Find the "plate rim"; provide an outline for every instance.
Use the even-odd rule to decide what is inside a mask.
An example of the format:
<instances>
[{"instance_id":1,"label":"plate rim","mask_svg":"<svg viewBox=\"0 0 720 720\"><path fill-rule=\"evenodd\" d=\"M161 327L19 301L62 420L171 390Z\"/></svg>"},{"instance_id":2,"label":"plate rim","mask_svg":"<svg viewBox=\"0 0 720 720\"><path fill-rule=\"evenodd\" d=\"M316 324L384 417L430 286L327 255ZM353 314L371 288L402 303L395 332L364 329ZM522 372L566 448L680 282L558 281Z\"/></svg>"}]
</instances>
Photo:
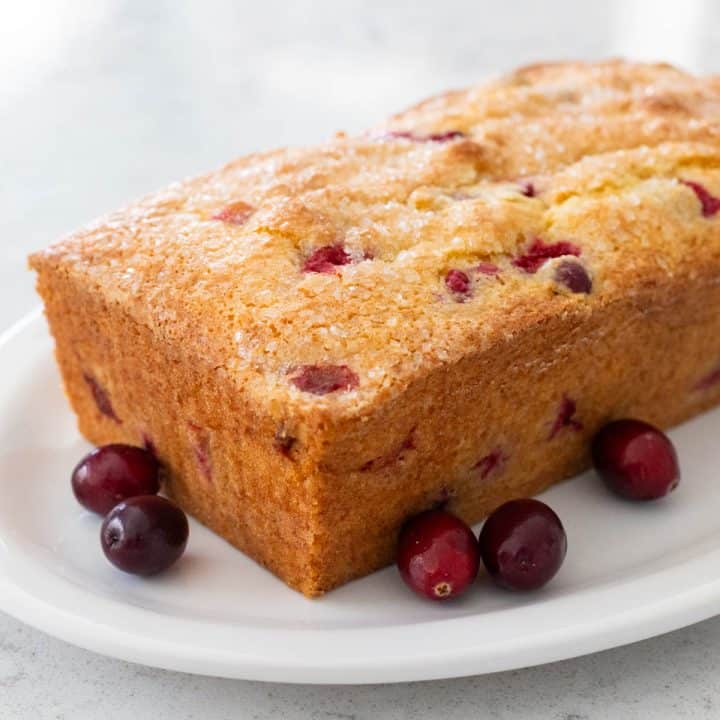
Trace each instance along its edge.
<instances>
[{"instance_id":1,"label":"plate rim","mask_svg":"<svg viewBox=\"0 0 720 720\"><path fill-rule=\"evenodd\" d=\"M720 548L622 583L628 590L639 584L675 582L702 562L708 581L670 595L647 599L632 607L570 623L565 628L533 633L524 643L516 640L503 649L497 641L489 648L478 642L471 646L459 642L455 649L448 646L467 637L485 613L421 622L427 639L423 648L411 643L411 652L402 652L402 640L417 632L415 624L372 628L335 628L273 629L209 622L207 631L225 631L254 649L194 645L147 632L120 627L97 616L88 617L73 609L77 596L93 592L63 585L72 585L68 580L50 573L49 587L60 584L46 599L13 566L12 548L0 538L0 609L23 622L67 642L95 652L133 662L188 673L241 679L311 684L358 684L417 681L497 672L562 660L635 642L698 622L717 614L720 597ZM204 621L179 619L118 601L111 601L95 594L94 599L131 625L137 621L141 627L165 617L172 623L196 625ZM0 353L6 346L40 320L42 308L38 307L0 334ZM277 651L283 637L298 655L303 642L330 650L328 657L297 657ZM377 646L368 646L368 635L379 634L394 650L378 660ZM345 651L342 658L331 654L339 642L359 651L357 655ZM542 601L521 607L526 616L541 614ZM601 584L588 593L602 596L612 592L612 587ZM584 591L575 591L550 602L570 602ZM64 607L58 599L67 594L70 605ZM709 562L717 572L706 570ZM516 608L494 612L517 612ZM269 640L274 650L266 650Z\"/></svg>"}]
</instances>

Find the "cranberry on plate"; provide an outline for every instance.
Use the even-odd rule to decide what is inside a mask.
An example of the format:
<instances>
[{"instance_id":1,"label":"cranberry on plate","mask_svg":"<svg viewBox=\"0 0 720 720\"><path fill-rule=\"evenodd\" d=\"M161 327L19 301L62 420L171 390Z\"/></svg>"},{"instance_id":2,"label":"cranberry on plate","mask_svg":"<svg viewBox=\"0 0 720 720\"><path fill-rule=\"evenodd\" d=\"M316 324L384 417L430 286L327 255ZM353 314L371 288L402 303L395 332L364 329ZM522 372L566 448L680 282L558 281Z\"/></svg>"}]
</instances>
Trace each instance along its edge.
<instances>
[{"instance_id":1,"label":"cranberry on plate","mask_svg":"<svg viewBox=\"0 0 720 720\"><path fill-rule=\"evenodd\" d=\"M397 565L402 578L409 587L421 596L438 601L446 600L461 594L471 585L477 576L479 565L479 553L477 541L470 527L459 518L443 510L430 510L411 518L402 529L399 540L397 554Z\"/></svg>"},{"instance_id":2,"label":"cranberry on plate","mask_svg":"<svg viewBox=\"0 0 720 720\"><path fill-rule=\"evenodd\" d=\"M593 463L600 476L613 491L624 497L636 500L652 500L665 496L677 487L680 479L680 473L676 451L671 441L662 431L647 423L632 419L622 419L606 424L594 437L592 445Z\"/></svg>"},{"instance_id":3,"label":"cranberry on plate","mask_svg":"<svg viewBox=\"0 0 720 720\"><path fill-rule=\"evenodd\" d=\"M159 464L154 455L146 449L122 444L110 444L95 449L83 458L75 468L71 477L73 491L77 500L87 509L103 515L110 511L118 502L134 496L156 494L159 490Z\"/></svg>"},{"instance_id":4,"label":"cranberry on plate","mask_svg":"<svg viewBox=\"0 0 720 720\"><path fill-rule=\"evenodd\" d=\"M187 518L181 509L168 499L155 495L146 495L128 499L115 506L106 517L101 528L101 544L107 559L118 568L129 573L146 576L153 575L167 569L179 559L186 547L189 531Z\"/></svg>"},{"instance_id":5,"label":"cranberry on plate","mask_svg":"<svg viewBox=\"0 0 720 720\"><path fill-rule=\"evenodd\" d=\"M480 534L479 543L481 556L488 573L497 585L507 589L525 591L542 587L557 573L566 555L567 543L565 531L558 517L550 507L536 499L521 499L507 502L495 510L487 519Z\"/></svg>"}]
</instances>

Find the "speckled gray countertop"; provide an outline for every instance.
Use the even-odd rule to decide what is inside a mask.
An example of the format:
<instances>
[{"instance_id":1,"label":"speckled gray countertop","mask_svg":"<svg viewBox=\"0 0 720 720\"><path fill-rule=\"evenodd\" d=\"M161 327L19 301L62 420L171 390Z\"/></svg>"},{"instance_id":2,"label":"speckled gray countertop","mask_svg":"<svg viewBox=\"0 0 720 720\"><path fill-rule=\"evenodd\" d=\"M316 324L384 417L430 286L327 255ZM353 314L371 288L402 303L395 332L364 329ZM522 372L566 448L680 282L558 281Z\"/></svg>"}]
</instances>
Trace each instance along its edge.
<instances>
[{"instance_id":1,"label":"speckled gray countertop","mask_svg":"<svg viewBox=\"0 0 720 720\"><path fill-rule=\"evenodd\" d=\"M601 4L562 0L405 2L348 0L238 1L27 0L2 4L0 43L0 331L37 305L30 275L24 271L26 253L99 214L177 178L202 171L250 150L318 141L338 129L357 130L426 95L473 82L490 73L540 59L617 55L669 60L693 70L720 72L720 4L710 0L609 0ZM547 718L560 720L720 718L720 618L625 648L533 669L465 679L390 686L336 687L275 685L189 676L126 664L71 647L0 614L0 719L5 720L165 719L286 718Z\"/></svg>"},{"instance_id":2,"label":"speckled gray countertop","mask_svg":"<svg viewBox=\"0 0 720 720\"><path fill-rule=\"evenodd\" d=\"M0 616L0 716L4 720L145 720L214 720L310 718L314 720L436 719L563 720L672 720L720 717L720 618L628 647L531 669L455 680L376 686L308 686L272 684L198 677L162 671L100 657L50 638Z\"/></svg>"}]
</instances>

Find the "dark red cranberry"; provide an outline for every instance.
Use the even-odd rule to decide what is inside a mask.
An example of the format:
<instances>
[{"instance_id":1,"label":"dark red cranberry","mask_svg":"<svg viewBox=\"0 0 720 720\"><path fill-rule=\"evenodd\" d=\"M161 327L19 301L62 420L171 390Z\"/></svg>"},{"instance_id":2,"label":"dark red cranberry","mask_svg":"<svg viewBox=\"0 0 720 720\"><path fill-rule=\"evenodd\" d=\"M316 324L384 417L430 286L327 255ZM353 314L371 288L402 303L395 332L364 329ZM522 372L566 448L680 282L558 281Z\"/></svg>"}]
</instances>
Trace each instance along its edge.
<instances>
[{"instance_id":1,"label":"dark red cranberry","mask_svg":"<svg viewBox=\"0 0 720 720\"><path fill-rule=\"evenodd\" d=\"M132 498L115 506L106 517L101 528L101 542L104 553L110 562L123 571L144 576L153 575L165 570L178 560L185 550L189 532L188 521L182 510L168 499L153 494Z\"/></svg>"},{"instance_id":2,"label":"dark red cranberry","mask_svg":"<svg viewBox=\"0 0 720 720\"><path fill-rule=\"evenodd\" d=\"M479 537L479 546L483 562L489 574L496 584L506 589L524 591L538 589L544 585L557 573L566 555L567 543L565 531L558 517L550 507L534 498L509 501L497 509L486 520Z\"/></svg>"},{"instance_id":3,"label":"dark red cranberry","mask_svg":"<svg viewBox=\"0 0 720 720\"><path fill-rule=\"evenodd\" d=\"M421 596L434 600L445 600L460 595L473 583L479 569L479 553L477 541L470 527L459 518L443 510L438 509L424 512L410 519L401 530L397 553L397 565L402 578L408 586Z\"/></svg>"},{"instance_id":4,"label":"dark red cranberry","mask_svg":"<svg viewBox=\"0 0 720 720\"><path fill-rule=\"evenodd\" d=\"M157 449L152 439L148 433L143 432L141 436L142 438L142 446L155 457L157 458Z\"/></svg>"},{"instance_id":5,"label":"dark red cranberry","mask_svg":"<svg viewBox=\"0 0 720 720\"><path fill-rule=\"evenodd\" d=\"M105 415L119 424L121 422L115 412L112 405L108 394L96 378L88 373L84 373L83 377L90 390L96 405L101 414Z\"/></svg>"},{"instance_id":6,"label":"dark red cranberry","mask_svg":"<svg viewBox=\"0 0 720 720\"><path fill-rule=\"evenodd\" d=\"M665 496L677 487L680 477L677 455L672 443L664 433L648 423L631 419L623 419L606 424L594 437L592 445L592 456L594 465L599 475L613 491L624 497L636 500L652 500Z\"/></svg>"},{"instance_id":7,"label":"dark red cranberry","mask_svg":"<svg viewBox=\"0 0 720 720\"><path fill-rule=\"evenodd\" d=\"M359 383L358 375L346 365L305 365L295 369L295 373L291 378L291 383L302 391L317 395L323 395L338 391L348 391L357 387Z\"/></svg>"},{"instance_id":8,"label":"dark red cranberry","mask_svg":"<svg viewBox=\"0 0 720 720\"><path fill-rule=\"evenodd\" d=\"M466 134L460 131L454 130L450 131L431 133L421 137L423 141L439 143L442 143L458 139L465 138Z\"/></svg>"},{"instance_id":9,"label":"dark red cranberry","mask_svg":"<svg viewBox=\"0 0 720 720\"><path fill-rule=\"evenodd\" d=\"M499 267L493 263L487 262L480 262L475 266L475 270L479 273L485 275L495 275L499 273Z\"/></svg>"},{"instance_id":10,"label":"dark red cranberry","mask_svg":"<svg viewBox=\"0 0 720 720\"><path fill-rule=\"evenodd\" d=\"M237 201L225 207L213 216L213 219L221 221L229 224L238 225L244 225L254 212L255 208L251 205L242 201Z\"/></svg>"},{"instance_id":11,"label":"dark red cranberry","mask_svg":"<svg viewBox=\"0 0 720 720\"><path fill-rule=\"evenodd\" d=\"M520 256L512 261L513 265L529 273L534 273L549 259L569 255L579 256L581 252L580 248L576 245L566 241L562 241L551 244L546 244L539 238L534 238L530 247Z\"/></svg>"},{"instance_id":12,"label":"dark red cranberry","mask_svg":"<svg viewBox=\"0 0 720 720\"><path fill-rule=\"evenodd\" d=\"M159 492L159 465L154 455L142 448L121 444L110 444L98 448L85 456L75 468L71 478L73 492L80 503L89 510L104 515L120 501L139 495L150 495Z\"/></svg>"},{"instance_id":13,"label":"dark red cranberry","mask_svg":"<svg viewBox=\"0 0 720 720\"><path fill-rule=\"evenodd\" d=\"M425 134L417 133L410 131L389 131L383 135L384 138L393 139L405 139L416 142L424 142L443 143L458 139L465 138L466 134L457 130L448 131Z\"/></svg>"},{"instance_id":14,"label":"dark red cranberry","mask_svg":"<svg viewBox=\"0 0 720 720\"><path fill-rule=\"evenodd\" d=\"M507 457L500 448L496 448L483 457L475 464L474 469L478 471L480 479L486 479L489 475L495 471L500 471L507 459Z\"/></svg>"},{"instance_id":15,"label":"dark red cranberry","mask_svg":"<svg viewBox=\"0 0 720 720\"><path fill-rule=\"evenodd\" d=\"M454 294L455 298L458 302L464 302L471 294L471 290L470 279L466 273L457 269L450 269L446 275L445 280L446 287Z\"/></svg>"},{"instance_id":16,"label":"dark red cranberry","mask_svg":"<svg viewBox=\"0 0 720 720\"><path fill-rule=\"evenodd\" d=\"M274 446L281 454L288 458L291 456L291 452L297 441L297 438L289 434L287 430L283 424L281 424L276 431L274 438Z\"/></svg>"},{"instance_id":17,"label":"dark red cranberry","mask_svg":"<svg viewBox=\"0 0 720 720\"><path fill-rule=\"evenodd\" d=\"M577 408L575 401L567 396L563 396L554 422L548 439L553 439L560 431L566 428L576 431L583 430L583 423L576 419L575 415Z\"/></svg>"},{"instance_id":18,"label":"dark red cranberry","mask_svg":"<svg viewBox=\"0 0 720 720\"><path fill-rule=\"evenodd\" d=\"M559 263L555 270L554 277L556 281L566 286L574 293L590 293L592 289L592 280L584 267L578 262L566 260Z\"/></svg>"},{"instance_id":19,"label":"dark red cranberry","mask_svg":"<svg viewBox=\"0 0 720 720\"><path fill-rule=\"evenodd\" d=\"M367 461L361 465L359 469L361 472L376 471L391 465L403 459L407 451L415 449L415 428L413 427L408 435L403 439L399 445L384 455L379 456Z\"/></svg>"},{"instance_id":20,"label":"dark red cranberry","mask_svg":"<svg viewBox=\"0 0 720 720\"><path fill-rule=\"evenodd\" d=\"M707 390L720 383L720 366L718 366L701 378L694 387L695 390Z\"/></svg>"},{"instance_id":21,"label":"dark red cranberry","mask_svg":"<svg viewBox=\"0 0 720 720\"><path fill-rule=\"evenodd\" d=\"M195 456L198 467L203 477L208 480L212 480L212 459L209 434L202 426L188 420L187 424L188 432L190 436L192 449Z\"/></svg>"},{"instance_id":22,"label":"dark red cranberry","mask_svg":"<svg viewBox=\"0 0 720 720\"><path fill-rule=\"evenodd\" d=\"M442 486L431 506L431 510L445 510L450 502L455 496L455 490L446 486Z\"/></svg>"},{"instance_id":23,"label":"dark red cranberry","mask_svg":"<svg viewBox=\"0 0 720 720\"><path fill-rule=\"evenodd\" d=\"M681 180L681 183L692 189L696 195L701 204L702 211L702 215L707 218L714 216L720 209L720 197L715 197L701 184L696 182Z\"/></svg>"},{"instance_id":24,"label":"dark red cranberry","mask_svg":"<svg viewBox=\"0 0 720 720\"><path fill-rule=\"evenodd\" d=\"M524 180L519 182L521 192L525 197L532 198L536 197L536 189L534 183L530 180Z\"/></svg>"},{"instance_id":25,"label":"dark red cranberry","mask_svg":"<svg viewBox=\"0 0 720 720\"><path fill-rule=\"evenodd\" d=\"M335 244L317 248L311 255L306 258L302 269L304 272L325 273L334 273L337 267L349 264L353 261L343 246L339 244Z\"/></svg>"}]
</instances>

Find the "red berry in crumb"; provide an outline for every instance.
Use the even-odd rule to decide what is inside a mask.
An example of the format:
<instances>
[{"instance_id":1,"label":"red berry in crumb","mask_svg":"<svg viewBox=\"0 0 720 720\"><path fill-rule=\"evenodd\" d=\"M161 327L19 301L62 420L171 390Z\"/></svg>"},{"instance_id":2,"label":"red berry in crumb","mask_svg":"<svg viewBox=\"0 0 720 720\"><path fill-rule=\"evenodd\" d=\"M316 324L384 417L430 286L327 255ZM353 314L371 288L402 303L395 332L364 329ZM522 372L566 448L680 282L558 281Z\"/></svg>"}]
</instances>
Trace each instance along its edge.
<instances>
[{"instance_id":1,"label":"red berry in crumb","mask_svg":"<svg viewBox=\"0 0 720 720\"><path fill-rule=\"evenodd\" d=\"M332 274L336 272L337 267L343 266L351 263L352 259L350 255L341 244L338 244L320 247L313 251L305 260L302 268L303 272Z\"/></svg>"},{"instance_id":2,"label":"red berry in crumb","mask_svg":"<svg viewBox=\"0 0 720 720\"><path fill-rule=\"evenodd\" d=\"M720 197L715 197L701 184L696 182L681 180L681 183L692 189L700 203L703 217L709 218L712 217L720 211Z\"/></svg>"},{"instance_id":3,"label":"red berry in crumb","mask_svg":"<svg viewBox=\"0 0 720 720\"><path fill-rule=\"evenodd\" d=\"M384 139L402 139L417 142L445 143L450 141L467 137L462 131L454 130L450 130L427 134L423 134L410 131L389 131L380 137Z\"/></svg>"},{"instance_id":4,"label":"red berry in crumb","mask_svg":"<svg viewBox=\"0 0 720 720\"><path fill-rule=\"evenodd\" d=\"M631 419L625 419L612 422L604 426L593 439L592 448L593 463L600 476L611 489L621 496L636 500L651 500L665 496L677 487L680 477L677 455L673 444L663 432L648 423Z\"/></svg>"},{"instance_id":5,"label":"red berry in crumb","mask_svg":"<svg viewBox=\"0 0 720 720\"><path fill-rule=\"evenodd\" d=\"M120 444L109 444L96 449L84 457L74 469L71 479L73 491L77 500L87 509L103 515L121 501L134 496L156 494L159 490L159 464L153 453L143 448Z\"/></svg>"},{"instance_id":6,"label":"red berry in crumb","mask_svg":"<svg viewBox=\"0 0 720 720\"><path fill-rule=\"evenodd\" d=\"M101 544L107 559L114 565L125 572L146 576L156 574L168 568L177 561L184 552L189 534L188 521L183 511L168 499L153 494L132 498L115 506L106 517L101 528Z\"/></svg>"},{"instance_id":7,"label":"red berry in crumb","mask_svg":"<svg viewBox=\"0 0 720 720\"><path fill-rule=\"evenodd\" d=\"M401 530L397 553L397 565L404 582L419 595L434 600L445 600L462 594L476 578L479 566L479 553L477 541L470 527L459 518L443 510L438 509L424 512L410 519Z\"/></svg>"},{"instance_id":8,"label":"red berry in crumb","mask_svg":"<svg viewBox=\"0 0 720 720\"><path fill-rule=\"evenodd\" d=\"M554 277L556 281L564 285L574 293L590 293L592 289L592 280L584 267L578 262L566 260L559 263L555 271Z\"/></svg>"},{"instance_id":9,"label":"red berry in crumb","mask_svg":"<svg viewBox=\"0 0 720 720\"><path fill-rule=\"evenodd\" d=\"M214 215L212 219L217 220L233 225L243 225L252 215L256 209L251 205L242 201L238 201L228 205Z\"/></svg>"},{"instance_id":10,"label":"red berry in crumb","mask_svg":"<svg viewBox=\"0 0 720 720\"><path fill-rule=\"evenodd\" d=\"M531 180L522 180L518 182L521 192L525 197L532 198L536 197L537 191L534 184Z\"/></svg>"},{"instance_id":11,"label":"red berry in crumb","mask_svg":"<svg viewBox=\"0 0 720 720\"><path fill-rule=\"evenodd\" d=\"M581 256L581 249L573 243L566 241L561 241L550 244L546 244L542 239L536 237L529 248L520 256L512 260L512 264L530 274L534 274L547 260L568 255Z\"/></svg>"},{"instance_id":12,"label":"red berry in crumb","mask_svg":"<svg viewBox=\"0 0 720 720\"><path fill-rule=\"evenodd\" d=\"M83 378L89 388L98 411L103 415L111 419L117 423L122 424L120 420L115 412L109 396L106 390L94 376L85 372Z\"/></svg>"},{"instance_id":13,"label":"red berry in crumb","mask_svg":"<svg viewBox=\"0 0 720 720\"><path fill-rule=\"evenodd\" d=\"M500 271L499 267L493 263L481 261L475 266L475 270L479 273L485 275L497 275Z\"/></svg>"},{"instance_id":14,"label":"red berry in crumb","mask_svg":"<svg viewBox=\"0 0 720 720\"><path fill-rule=\"evenodd\" d=\"M359 377L353 370L346 365L304 365L294 369L294 373L290 380L293 385L302 391L317 395L323 395L339 391L351 391L359 386Z\"/></svg>"},{"instance_id":15,"label":"red berry in crumb","mask_svg":"<svg viewBox=\"0 0 720 720\"><path fill-rule=\"evenodd\" d=\"M450 269L446 275L445 280L445 285L454 295L459 302L463 302L471 293L470 279L466 273L457 269Z\"/></svg>"},{"instance_id":16,"label":"red berry in crumb","mask_svg":"<svg viewBox=\"0 0 720 720\"><path fill-rule=\"evenodd\" d=\"M567 543L565 531L558 517L550 507L536 499L522 499L507 502L494 511L485 522L479 537L480 553L488 573L498 586L511 590L526 591L541 588L557 573L566 555Z\"/></svg>"},{"instance_id":17,"label":"red berry in crumb","mask_svg":"<svg viewBox=\"0 0 720 720\"><path fill-rule=\"evenodd\" d=\"M553 423L548 439L551 440L564 429L568 429L578 433L584 428L582 422L576 418L577 408L576 402L571 398L564 394Z\"/></svg>"}]
</instances>

